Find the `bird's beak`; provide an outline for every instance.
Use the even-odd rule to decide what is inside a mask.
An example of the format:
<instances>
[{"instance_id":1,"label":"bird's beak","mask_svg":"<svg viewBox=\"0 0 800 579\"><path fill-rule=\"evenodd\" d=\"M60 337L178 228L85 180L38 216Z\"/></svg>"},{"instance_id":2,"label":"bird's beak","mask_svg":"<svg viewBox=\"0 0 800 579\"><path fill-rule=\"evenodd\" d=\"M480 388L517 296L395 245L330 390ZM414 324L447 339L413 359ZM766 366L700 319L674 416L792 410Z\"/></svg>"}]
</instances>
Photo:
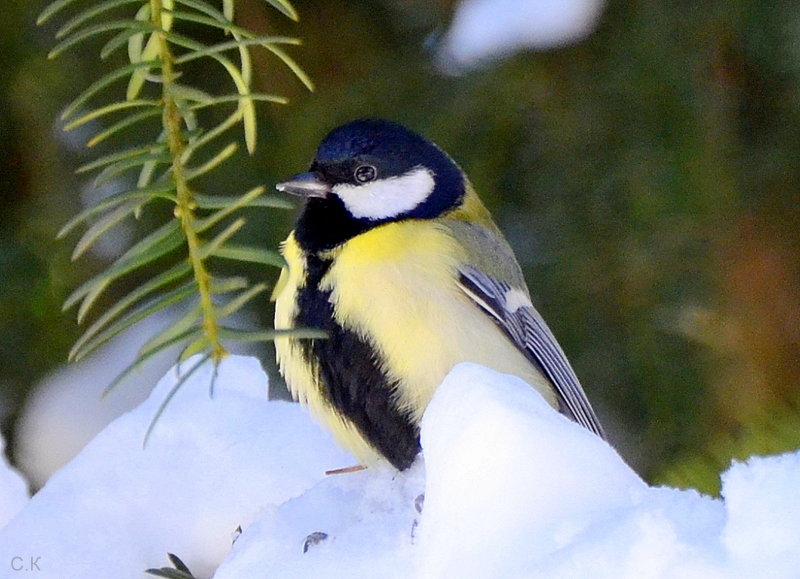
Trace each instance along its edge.
<instances>
[{"instance_id":1,"label":"bird's beak","mask_svg":"<svg viewBox=\"0 0 800 579\"><path fill-rule=\"evenodd\" d=\"M314 172L307 172L298 174L283 182L279 183L275 186L278 191L307 198L326 198L331 191L330 185L322 180L320 176Z\"/></svg>"}]
</instances>

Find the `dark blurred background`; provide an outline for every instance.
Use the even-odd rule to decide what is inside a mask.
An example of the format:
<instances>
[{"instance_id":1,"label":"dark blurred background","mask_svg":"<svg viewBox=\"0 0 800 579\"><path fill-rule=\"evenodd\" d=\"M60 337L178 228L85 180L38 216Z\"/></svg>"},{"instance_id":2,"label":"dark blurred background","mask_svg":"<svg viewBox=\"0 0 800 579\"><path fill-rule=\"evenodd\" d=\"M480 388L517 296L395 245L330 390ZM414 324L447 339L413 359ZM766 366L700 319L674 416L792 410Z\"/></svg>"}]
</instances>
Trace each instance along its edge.
<instances>
[{"instance_id":1,"label":"dark blurred background","mask_svg":"<svg viewBox=\"0 0 800 579\"><path fill-rule=\"evenodd\" d=\"M575 45L521 53L458 74L444 73L434 54L456 6L452 0L350 1L296 0L301 22L295 25L258 0L238 2L241 22L254 29L303 37L304 46L291 50L318 86L311 94L270 55L255 53L258 89L289 96L291 105L261 107L258 152L221 167L207 182L209 193L240 192L262 182L268 185L306 167L320 138L333 126L361 115L397 119L436 141L463 166L514 246L538 306L566 350L621 454L649 481L716 490L718 473L734 458L800 446L800 162L800 4L738 0L691 2L608 1L595 32ZM41 0L5 0L0 33L0 366L0 419L9 444L14 445L14 421L33 383L62 363L78 333L73 312L61 313L61 304L70 291L109 262L99 253L71 264L71 239L55 241L56 231L80 209L90 180L73 172L99 153L84 149L85 135L60 132L58 113L103 70L91 45L48 62L55 26L35 27ZM247 236L274 248L290 229L294 213L273 211L251 214ZM277 270L251 272L273 284ZM264 303L260 324L268 326L271 314Z\"/></svg>"}]
</instances>

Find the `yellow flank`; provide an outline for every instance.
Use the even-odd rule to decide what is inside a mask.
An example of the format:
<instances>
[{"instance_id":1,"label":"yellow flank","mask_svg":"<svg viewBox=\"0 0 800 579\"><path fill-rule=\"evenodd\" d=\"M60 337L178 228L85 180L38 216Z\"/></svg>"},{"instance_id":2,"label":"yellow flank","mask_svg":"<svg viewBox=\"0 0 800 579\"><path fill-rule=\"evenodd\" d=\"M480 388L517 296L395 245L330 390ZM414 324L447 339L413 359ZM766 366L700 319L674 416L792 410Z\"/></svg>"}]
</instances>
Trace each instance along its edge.
<instances>
[{"instance_id":1,"label":"yellow flank","mask_svg":"<svg viewBox=\"0 0 800 579\"><path fill-rule=\"evenodd\" d=\"M477 307L457 285L457 267L468 259L464 250L450 234L445 225L429 221L402 221L379 226L352 239L342 247L329 271L323 279L324 289L330 289L336 317L339 323L359 333L377 348L384 369L390 377L399 381L397 400L403 408L409 410L415 420L419 421L436 388L455 364L466 361L475 362L505 373L517 375L539 390L551 404L556 405L552 387L486 314Z\"/></svg>"}]
</instances>

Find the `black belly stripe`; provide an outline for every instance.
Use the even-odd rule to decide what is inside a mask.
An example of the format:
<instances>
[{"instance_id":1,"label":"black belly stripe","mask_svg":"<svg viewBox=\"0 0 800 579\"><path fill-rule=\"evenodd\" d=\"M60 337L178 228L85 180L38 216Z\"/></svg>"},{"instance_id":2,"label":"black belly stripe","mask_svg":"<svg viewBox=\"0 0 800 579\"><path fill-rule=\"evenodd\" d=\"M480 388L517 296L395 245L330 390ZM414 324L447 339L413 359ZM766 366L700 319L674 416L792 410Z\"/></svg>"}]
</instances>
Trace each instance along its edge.
<instances>
[{"instance_id":1,"label":"black belly stripe","mask_svg":"<svg viewBox=\"0 0 800 579\"><path fill-rule=\"evenodd\" d=\"M354 424L364 438L397 468L402 470L410 466L419 451L419 430L406 413L400 411L395 401L393 384L380 367L374 347L355 332L339 324L333 317L333 307L330 301L330 291L320 291L319 284L332 262L308 256L306 284L299 289L297 297L298 310L294 322L297 327L316 327L328 332L328 339L301 340L299 344L306 361L314 368L323 395L330 404Z\"/></svg>"}]
</instances>

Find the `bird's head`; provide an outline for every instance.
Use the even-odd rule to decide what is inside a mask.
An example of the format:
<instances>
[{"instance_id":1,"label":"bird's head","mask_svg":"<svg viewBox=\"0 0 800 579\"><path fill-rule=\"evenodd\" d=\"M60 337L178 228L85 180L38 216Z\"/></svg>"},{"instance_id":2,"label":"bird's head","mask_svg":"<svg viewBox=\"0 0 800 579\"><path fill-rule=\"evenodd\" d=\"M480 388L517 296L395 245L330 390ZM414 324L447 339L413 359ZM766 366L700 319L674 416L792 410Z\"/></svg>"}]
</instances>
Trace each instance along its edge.
<instances>
[{"instance_id":1,"label":"bird's head","mask_svg":"<svg viewBox=\"0 0 800 579\"><path fill-rule=\"evenodd\" d=\"M329 249L354 236L384 223L408 219L433 219L460 207L463 202L468 185L462 171L450 157L430 141L393 122L369 119L350 122L331 131L320 144L308 172L299 174L275 186L278 190L307 198L307 204L296 229L297 241L308 249Z\"/></svg>"}]
</instances>

